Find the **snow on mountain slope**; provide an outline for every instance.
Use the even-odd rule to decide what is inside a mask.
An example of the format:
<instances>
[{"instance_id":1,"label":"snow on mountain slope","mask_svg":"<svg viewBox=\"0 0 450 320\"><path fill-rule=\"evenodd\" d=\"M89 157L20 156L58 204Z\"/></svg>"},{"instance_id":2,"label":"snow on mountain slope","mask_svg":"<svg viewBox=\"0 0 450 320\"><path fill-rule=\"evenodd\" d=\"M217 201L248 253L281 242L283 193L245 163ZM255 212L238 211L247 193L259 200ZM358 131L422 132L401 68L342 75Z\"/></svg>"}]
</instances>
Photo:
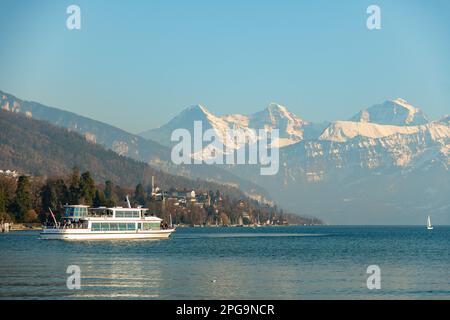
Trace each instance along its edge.
<instances>
[{"instance_id":1,"label":"snow on mountain slope","mask_svg":"<svg viewBox=\"0 0 450 320\"><path fill-rule=\"evenodd\" d=\"M425 124L429 122L427 118L420 109L413 106L403 99L399 98L394 100L386 101L384 103L375 105L371 107L361 111L350 119L350 121L369 123L404 126Z\"/></svg>"},{"instance_id":2,"label":"snow on mountain slope","mask_svg":"<svg viewBox=\"0 0 450 320\"><path fill-rule=\"evenodd\" d=\"M447 139L450 138L450 126L436 122L418 126L403 126L383 125L370 123L346 121L336 121L327 128L319 138L319 140L323 140L339 142L345 142L358 136L376 139L397 135L412 135L421 132L427 132L433 140Z\"/></svg>"},{"instance_id":3,"label":"snow on mountain slope","mask_svg":"<svg viewBox=\"0 0 450 320\"><path fill-rule=\"evenodd\" d=\"M235 149L242 147L242 143L235 144L232 138L228 135L229 130L236 129L242 130L249 139L250 143L256 142L259 138L254 133L261 129L267 131L274 129L279 129L280 138L276 144L280 147L283 147L303 140L305 136L310 137L318 137L324 128L324 124L316 125L303 120L287 110L287 108L275 103L271 103L266 109L251 115L234 114L221 116L216 116L200 105L187 108L166 124L159 128L149 130L140 134L142 137L155 140L164 145L171 145L170 136L174 129L184 128L193 133L193 125L194 121L201 121L203 126L203 130L213 128L220 139L226 146Z\"/></svg>"},{"instance_id":4,"label":"snow on mountain slope","mask_svg":"<svg viewBox=\"0 0 450 320\"><path fill-rule=\"evenodd\" d=\"M287 108L281 105L272 102L267 108L250 116L249 119L249 127L254 128L263 128L267 130L274 129L280 129L280 138L287 139L288 143L294 143L303 139L303 126L308 124L308 122L303 120L287 110Z\"/></svg>"},{"instance_id":5,"label":"snow on mountain slope","mask_svg":"<svg viewBox=\"0 0 450 320\"><path fill-rule=\"evenodd\" d=\"M163 144L170 145L170 135L176 128L186 128L193 134L193 121L202 121L203 129L213 128L220 140L226 147L225 153L230 153L245 146L243 141L236 142L233 138L227 135L229 129L240 129L247 137L249 143L255 143L259 138L253 130L263 129L267 131L279 128L280 138L272 144L282 149L304 142L312 147L304 150L304 156L310 160L325 155L323 142L340 143L330 150L333 155L325 162L332 167L338 167L358 164L362 167L373 168L385 165L407 166L421 149L425 149L428 145L437 144L439 150L446 147L450 142L450 126L448 120L448 116L438 121L429 122L420 109L412 106L402 99L397 99L376 105L361 112L350 121L338 121L331 123L314 124L304 120L292 113L285 107L276 103L272 103L262 111L249 115L234 114L221 116L216 116L202 106L194 106L186 109L168 123L160 128L149 131L152 138ZM202 150L194 150L193 158L210 158L214 155L219 158L223 156L224 151L216 149L212 144L204 143ZM330 162L331 157L336 160Z\"/></svg>"},{"instance_id":6,"label":"snow on mountain slope","mask_svg":"<svg viewBox=\"0 0 450 320\"><path fill-rule=\"evenodd\" d=\"M449 164L450 131L449 115L438 121L429 122L420 109L412 106L402 99L397 99L379 104L360 112L358 117L354 117L352 121L338 121L331 123L315 124L304 120L292 113L284 106L272 103L262 111L249 115L236 114L220 116L216 116L202 106L194 106L185 110L167 124L152 131L152 138L163 136L158 142L163 143L169 141L171 132L178 128L186 128L192 133L193 120L202 121L204 129L213 128L226 147L226 154L243 147L244 142L236 143L227 133L229 129L241 129L249 138L251 144L259 139L252 130L262 129L266 130L279 129L280 135L279 140L273 143L282 150L283 163L297 170L308 172L310 181L319 181L326 176L326 172L334 168L357 167L370 169L384 167L406 167L414 164L416 159L428 159L433 155L440 158L439 163ZM202 150L194 150L194 157L211 158L212 154L220 158L223 152L205 143ZM425 151L429 148L436 151ZM425 158L423 154L430 155Z\"/></svg>"},{"instance_id":7,"label":"snow on mountain slope","mask_svg":"<svg viewBox=\"0 0 450 320\"><path fill-rule=\"evenodd\" d=\"M447 115L442 118L441 119L439 122L449 125L450 125L450 115Z\"/></svg>"}]
</instances>

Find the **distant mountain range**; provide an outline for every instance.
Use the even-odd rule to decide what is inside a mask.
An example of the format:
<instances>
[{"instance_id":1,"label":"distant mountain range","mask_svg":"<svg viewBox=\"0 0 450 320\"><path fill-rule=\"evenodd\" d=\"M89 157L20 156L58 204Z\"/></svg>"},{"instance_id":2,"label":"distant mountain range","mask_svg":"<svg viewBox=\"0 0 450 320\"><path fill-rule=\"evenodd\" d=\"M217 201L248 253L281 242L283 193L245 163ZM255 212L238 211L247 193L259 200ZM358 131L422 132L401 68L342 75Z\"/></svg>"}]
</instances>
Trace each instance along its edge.
<instances>
[{"instance_id":1,"label":"distant mountain range","mask_svg":"<svg viewBox=\"0 0 450 320\"><path fill-rule=\"evenodd\" d=\"M303 215L317 216L330 223L353 224L424 224L428 214L432 214L434 223L450 224L450 116L445 116L438 120L429 120L421 109L413 106L403 99L390 100L362 110L347 120L321 123L313 123L295 115L283 106L273 103L263 110L251 115L238 114L217 116L201 105L189 107L163 126L143 132L138 136L127 133L117 128L64 111L22 101L12 96L0 93L2 108L25 113L33 117L47 120L83 134L87 140L97 142L121 154L145 161L157 168L190 177L207 179L238 187L248 194L261 199L274 199L279 206ZM178 166L171 164L170 157L171 135L174 129L185 128L193 134L193 121L202 121L204 130L211 127L226 144L225 131L231 128L239 128L245 131L252 129L280 129L280 138L277 143L280 153L280 170L276 176L261 176L257 165L230 165L212 166L204 165ZM241 148L246 146L239 145L233 147ZM259 140L257 135L252 142Z\"/></svg>"},{"instance_id":2,"label":"distant mountain range","mask_svg":"<svg viewBox=\"0 0 450 320\"><path fill-rule=\"evenodd\" d=\"M314 124L295 115L283 106L272 103L263 111L250 115L239 114L219 116L214 115L203 106L189 107L162 127L142 132L141 136L170 147L170 133L178 127L192 131L194 120L202 121L204 129L212 128L226 145L226 129L239 128L245 131L261 129L280 129L279 145L281 169L276 176L260 176L258 167L246 165L223 166L232 173L264 187L278 204L291 210L320 217L331 223L370 224L422 224L427 214L433 214L435 223L450 223L450 130L449 115L435 121L430 121L420 108L416 108L403 99L395 99L364 109L348 120ZM246 147L240 144L235 149Z\"/></svg>"}]
</instances>

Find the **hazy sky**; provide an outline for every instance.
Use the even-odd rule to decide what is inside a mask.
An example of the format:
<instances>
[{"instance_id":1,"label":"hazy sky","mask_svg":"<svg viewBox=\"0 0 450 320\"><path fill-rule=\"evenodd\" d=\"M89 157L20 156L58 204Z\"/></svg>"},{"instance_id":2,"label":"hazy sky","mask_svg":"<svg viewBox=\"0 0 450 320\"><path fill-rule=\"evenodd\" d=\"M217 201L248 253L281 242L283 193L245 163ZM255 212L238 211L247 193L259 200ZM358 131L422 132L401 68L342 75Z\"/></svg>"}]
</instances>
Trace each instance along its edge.
<instances>
[{"instance_id":1,"label":"hazy sky","mask_svg":"<svg viewBox=\"0 0 450 320\"><path fill-rule=\"evenodd\" d=\"M347 119L361 109L387 99L401 97L422 108L433 119L450 112L450 0L401 1L359 0L299 1L226 0L206 1L188 0L105 1L101 0L43 1L0 0L0 89L22 98L61 108L118 126L134 133L163 124L187 106L201 103L216 114L257 112L273 101L286 105L290 110L303 118L313 121ZM366 28L367 8L371 3L381 6L382 30L370 31ZM72 3L81 7L81 30L67 30L66 25L66 9Z\"/></svg>"}]
</instances>

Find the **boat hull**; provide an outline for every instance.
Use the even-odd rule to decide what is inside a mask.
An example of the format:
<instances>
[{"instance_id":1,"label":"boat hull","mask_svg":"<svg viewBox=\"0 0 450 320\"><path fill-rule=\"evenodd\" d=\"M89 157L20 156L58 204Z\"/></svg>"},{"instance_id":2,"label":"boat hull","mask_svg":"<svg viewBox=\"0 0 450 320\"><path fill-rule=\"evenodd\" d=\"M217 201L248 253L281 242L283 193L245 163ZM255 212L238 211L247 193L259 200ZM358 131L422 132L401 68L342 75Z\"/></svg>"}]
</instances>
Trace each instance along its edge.
<instances>
[{"instance_id":1,"label":"boat hull","mask_svg":"<svg viewBox=\"0 0 450 320\"><path fill-rule=\"evenodd\" d=\"M126 232L122 231L92 231L85 229L46 229L40 234L40 238L44 240L133 240L156 239L167 239L176 230L172 229L163 230L135 231Z\"/></svg>"}]
</instances>

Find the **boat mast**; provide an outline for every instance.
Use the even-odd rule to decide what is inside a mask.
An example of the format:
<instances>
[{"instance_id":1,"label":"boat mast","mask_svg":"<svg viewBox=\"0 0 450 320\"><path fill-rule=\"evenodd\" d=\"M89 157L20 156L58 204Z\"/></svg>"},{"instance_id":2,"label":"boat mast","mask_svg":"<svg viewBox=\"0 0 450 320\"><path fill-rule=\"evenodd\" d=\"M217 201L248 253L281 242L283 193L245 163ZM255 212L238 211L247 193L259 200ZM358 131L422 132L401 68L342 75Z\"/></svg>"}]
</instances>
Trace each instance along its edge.
<instances>
[{"instance_id":1,"label":"boat mast","mask_svg":"<svg viewBox=\"0 0 450 320\"><path fill-rule=\"evenodd\" d=\"M52 208L48 208L54 221L55 225L56 228L57 224L56 218L51 209Z\"/></svg>"}]
</instances>

